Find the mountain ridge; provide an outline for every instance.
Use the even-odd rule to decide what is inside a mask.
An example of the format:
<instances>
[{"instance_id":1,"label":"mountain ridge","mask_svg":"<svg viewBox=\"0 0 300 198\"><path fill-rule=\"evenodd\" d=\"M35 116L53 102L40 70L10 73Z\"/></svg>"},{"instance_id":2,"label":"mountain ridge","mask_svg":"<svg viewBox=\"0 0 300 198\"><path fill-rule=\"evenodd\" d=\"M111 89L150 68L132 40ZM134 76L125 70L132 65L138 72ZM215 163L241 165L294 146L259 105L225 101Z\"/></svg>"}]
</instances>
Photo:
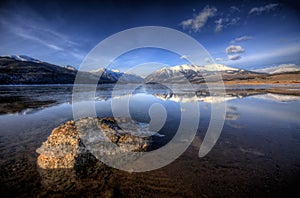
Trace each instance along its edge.
<instances>
[{"instance_id":1,"label":"mountain ridge","mask_svg":"<svg viewBox=\"0 0 300 198\"><path fill-rule=\"evenodd\" d=\"M146 77L145 80L146 83L158 82L169 83L186 82L186 80L195 83L206 83L206 76L213 77L209 79L214 79L219 80L221 73L223 80L230 80L234 78L243 78L247 74L247 78L252 75L258 75L257 72L236 68L231 67L219 64L208 64L203 66L191 65L179 65L171 67L165 67L161 69L155 71Z\"/></svg>"},{"instance_id":2,"label":"mountain ridge","mask_svg":"<svg viewBox=\"0 0 300 198\"><path fill-rule=\"evenodd\" d=\"M300 70L295 69L295 64L287 64L276 67L262 69L253 71L231 67L219 64L209 64L201 66L185 64L162 68L153 72L144 78L134 74L125 73L118 70L110 70L106 68L101 68L94 71L79 71L74 67L69 65L61 66L41 61L25 55L8 55L4 56L0 56L0 84L73 84L77 73L80 72L87 81L82 83L89 83L89 79L93 79L93 81L99 79L99 83L142 83L183 83L187 80L192 83L205 83L205 76L216 77L215 79L223 80L226 83L232 84L235 83L280 83L281 81L287 83L300 83L299 78ZM223 77L220 79L220 73ZM101 75L100 80L99 75Z\"/></svg>"},{"instance_id":3,"label":"mountain ridge","mask_svg":"<svg viewBox=\"0 0 300 198\"><path fill-rule=\"evenodd\" d=\"M283 64L279 65L260 69L253 70L255 71L263 73L273 74L284 73L291 72L295 72L300 71L300 67L295 64Z\"/></svg>"},{"instance_id":4,"label":"mountain ridge","mask_svg":"<svg viewBox=\"0 0 300 198\"><path fill-rule=\"evenodd\" d=\"M73 84L75 80L77 73L80 72L81 76L85 81L81 83L89 83L90 79L93 82L98 79L99 79L99 84L104 83L114 83L118 82L123 83L129 83L142 82L142 78L133 75L120 72L116 75L113 76L114 72L105 69L100 78L99 78L99 74L90 72L80 71L72 66L60 66L37 60L30 57L25 59L25 56L0 56L0 84L4 85L25 84Z\"/></svg>"}]
</instances>

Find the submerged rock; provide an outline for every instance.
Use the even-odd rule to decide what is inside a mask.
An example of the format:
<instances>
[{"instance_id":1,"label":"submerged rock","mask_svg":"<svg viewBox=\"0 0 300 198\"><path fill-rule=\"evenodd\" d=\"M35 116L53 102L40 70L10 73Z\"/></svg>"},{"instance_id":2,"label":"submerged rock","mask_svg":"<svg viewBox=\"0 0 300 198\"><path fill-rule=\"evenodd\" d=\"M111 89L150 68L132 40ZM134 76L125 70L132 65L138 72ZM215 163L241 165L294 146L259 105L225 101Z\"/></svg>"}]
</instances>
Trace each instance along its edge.
<instances>
[{"instance_id":1,"label":"submerged rock","mask_svg":"<svg viewBox=\"0 0 300 198\"><path fill-rule=\"evenodd\" d=\"M46 142L43 143L41 147L35 150L40 154L37 162L39 167L45 169L71 168L73 168L75 163L75 158L78 154L79 142L79 135L76 129L75 122L73 121L68 121L68 122L54 129L51 134L48 138Z\"/></svg>"},{"instance_id":2,"label":"submerged rock","mask_svg":"<svg viewBox=\"0 0 300 198\"><path fill-rule=\"evenodd\" d=\"M89 117L75 121L69 121L54 129L46 141L36 151L40 154L37 160L38 170L42 179L42 183L45 187L54 191L61 191L72 187L80 188L89 185L85 182L81 181L84 177L95 178L102 180L110 176L111 168L105 165L97 159L113 156L122 156L122 159L117 157L118 163L126 163L126 160L132 160L132 156L128 158L124 157L129 152L137 153L146 151L150 144L150 136L143 137L137 136L143 129L137 125L129 122L136 122L123 118L116 119L112 118L93 118ZM121 128L118 124L123 124ZM88 146L83 144L88 142Z\"/></svg>"}]
</instances>

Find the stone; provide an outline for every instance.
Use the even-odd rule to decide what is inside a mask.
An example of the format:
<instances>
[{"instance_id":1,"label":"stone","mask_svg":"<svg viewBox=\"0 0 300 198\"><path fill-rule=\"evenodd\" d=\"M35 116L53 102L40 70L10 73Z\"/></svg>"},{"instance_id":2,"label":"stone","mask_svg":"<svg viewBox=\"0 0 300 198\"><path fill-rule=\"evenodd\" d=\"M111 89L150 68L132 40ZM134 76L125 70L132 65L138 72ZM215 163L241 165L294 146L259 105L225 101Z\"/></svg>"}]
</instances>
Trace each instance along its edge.
<instances>
[{"instance_id":1,"label":"stone","mask_svg":"<svg viewBox=\"0 0 300 198\"><path fill-rule=\"evenodd\" d=\"M111 169L98 160L99 157L120 156L120 158L117 157L118 163L126 163L126 156L129 151L138 153L147 151L150 144L150 137L141 137L134 135L138 131L137 127L130 130L129 126L133 126L134 122L129 119L125 118L116 119L112 118L95 118L89 117L75 121L71 120L61 125L54 129L46 141L36 150L39 154L37 161L38 170L42 179L42 183L45 188L55 191L62 191L74 187L79 188L87 185L80 179L89 176L92 178L108 178ZM127 128L124 130L117 123L125 124ZM88 136L90 142L86 145L87 140L82 138L87 138ZM88 148L97 150L92 152ZM129 157L128 160L132 160L134 159ZM97 158L93 155L97 153Z\"/></svg>"}]
</instances>

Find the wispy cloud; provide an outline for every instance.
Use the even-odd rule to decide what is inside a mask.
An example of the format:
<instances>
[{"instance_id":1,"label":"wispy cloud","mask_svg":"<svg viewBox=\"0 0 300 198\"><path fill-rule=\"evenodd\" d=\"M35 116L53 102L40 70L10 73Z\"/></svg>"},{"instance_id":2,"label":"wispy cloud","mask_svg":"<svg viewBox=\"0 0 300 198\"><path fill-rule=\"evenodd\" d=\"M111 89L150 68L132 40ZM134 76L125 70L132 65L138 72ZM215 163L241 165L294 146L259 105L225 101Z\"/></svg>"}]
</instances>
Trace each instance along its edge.
<instances>
[{"instance_id":1,"label":"wispy cloud","mask_svg":"<svg viewBox=\"0 0 300 198\"><path fill-rule=\"evenodd\" d=\"M231 25L235 25L240 21L240 17L234 17L236 18L232 18L228 20L226 21L228 21L227 26Z\"/></svg>"},{"instance_id":2,"label":"wispy cloud","mask_svg":"<svg viewBox=\"0 0 300 198\"><path fill-rule=\"evenodd\" d=\"M238 37L230 41L230 43L234 44L235 43L244 41L254 39L252 38L254 37L250 36L245 35L245 36Z\"/></svg>"},{"instance_id":3,"label":"wispy cloud","mask_svg":"<svg viewBox=\"0 0 300 198\"><path fill-rule=\"evenodd\" d=\"M238 45L230 45L230 46L226 48L226 52L227 54L242 53L245 51L244 48Z\"/></svg>"},{"instance_id":4,"label":"wispy cloud","mask_svg":"<svg viewBox=\"0 0 300 198\"><path fill-rule=\"evenodd\" d=\"M71 50L70 54L75 58L79 60L83 60L86 54L78 52L72 52Z\"/></svg>"},{"instance_id":5,"label":"wispy cloud","mask_svg":"<svg viewBox=\"0 0 300 198\"><path fill-rule=\"evenodd\" d=\"M226 59L217 57L217 58L214 59L218 62L223 62L228 61Z\"/></svg>"},{"instance_id":6,"label":"wispy cloud","mask_svg":"<svg viewBox=\"0 0 300 198\"><path fill-rule=\"evenodd\" d=\"M222 31L223 26L222 22L223 24L223 19L221 18L215 21L216 24L215 31L215 32L219 32Z\"/></svg>"},{"instance_id":7,"label":"wispy cloud","mask_svg":"<svg viewBox=\"0 0 300 198\"><path fill-rule=\"evenodd\" d=\"M33 43L39 44L47 48L57 52L62 52L67 53L77 59L81 60L82 58L79 59L81 53L73 51L81 46L72 40L65 34L61 32L56 28L57 22L53 22L51 27L51 21L47 20L38 14L36 11L25 5L21 5L16 12L12 12L9 10L1 10L0 15L0 25L13 34L18 37L24 39L24 41L29 41Z\"/></svg>"},{"instance_id":8,"label":"wispy cloud","mask_svg":"<svg viewBox=\"0 0 300 198\"><path fill-rule=\"evenodd\" d=\"M231 60L237 60L241 58L241 56L237 54L238 55L228 55L228 59Z\"/></svg>"},{"instance_id":9,"label":"wispy cloud","mask_svg":"<svg viewBox=\"0 0 300 198\"><path fill-rule=\"evenodd\" d=\"M205 7L204 7L202 11L197 15L192 18L183 21L179 24L183 27L183 29L193 30L195 32L199 32L206 24L209 18L213 17L217 13L217 9L215 7L211 7L207 6Z\"/></svg>"},{"instance_id":10,"label":"wispy cloud","mask_svg":"<svg viewBox=\"0 0 300 198\"><path fill-rule=\"evenodd\" d=\"M277 58L281 58L285 56L298 55L300 54L300 46L298 42L297 44L296 44L292 46L284 47L269 51L266 51L250 55L243 57L244 61L261 61L267 59Z\"/></svg>"},{"instance_id":11,"label":"wispy cloud","mask_svg":"<svg viewBox=\"0 0 300 198\"><path fill-rule=\"evenodd\" d=\"M269 50L257 52L253 54L248 54L244 56L240 59L233 62L238 66L243 65L254 65L257 69L257 66L262 65L268 64L269 65L278 63L282 63L283 61L287 61L292 63L294 61L298 61L296 57L299 57L300 51L299 43L296 43L292 46L287 46L278 48L273 50Z\"/></svg>"},{"instance_id":12,"label":"wispy cloud","mask_svg":"<svg viewBox=\"0 0 300 198\"><path fill-rule=\"evenodd\" d=\"M218 17L218 19L214 21L215 25L214 30L216 32L221 32L223 29L228 27L234 25L238 24L241 19L238 15L236 14L240 12L240 9L238 7L232 6L229 8L229 12L228 13L218 12L217 8L213 7L214 6L210 7L207 4L198 14L193 16L195 17L182 21L180 24L184 30L187 30L195 32L200 32L205 26L209 21L210 18Z\"/></svg>"},{"instance_id":13,"label":"wispy cloud","mask_svg":"<svg viewBox=\"0 0 300 198\"><path fill-rule=\"evenodd\" d=\"M235 12L241 12L241 11L238 7L234 6L231 6L230 8L230 12L234 13Z\"/></svg>"},{"instance_id":14,"label":"wispy cloud","mask_svg":"<svg viewBox=\"0 0 300 198\"><path fill-rule=\"evenodd\" d=\"M180 56L180 59L188 59L190 57L187 55L184 55Z\"/></svg>"},{"instance_id":15,"label":"wispy cloud","mask_svg":"<svg viewBox=\"0 0 300 198\"><path fill-rule=\"evenodd\" d=\"M10 30L16 35L22 38L33 41L34 42L38 43L51 49L59 51L63 51L64 49L61 47L60 47L52 42L50 42L44 39L44 40L37 36L34 36L32 33L32 31L28 31L28 29L26 30L25 28L14 26L10 25L12 26L9 26Z\"/></svg>"},{"instance_id":16,"label":"wispy cloud","mask_svg":"<svg viewBox=\"0 0 300 198\"><path fill-rule=\"evenodd\" d=\"M213 63L211 58L207 57L205 59L204 57L204 62L207 64L212 64Z\"/></svg>"},{"instance_id":17,"label":"wispy cloud","mask_svg":"<svg viewBox=\"0 0 300 198\"><path fill-rule=\"evenodd\" d=\"M239 22L240 18L238 17L233 17L233 18L229 16L224 18L219 18L219 19L215 21L216 26L215 27L215 32L220 32L224 29L223 28L229 27L227 26L235 25Z\"/></svg>"},{"instance_id":18,"label":"wispy cloud","mask_svg":"<svg viewBox=\"0 0 300 198\"><path fill-rule=\"evenodd\" d=\"M284 71L287 72L300 71L300 67L298 65L294 64L281 64L276 66L264 68L263 69L259 69L253 70L259 72L271 73L271 74L275 73L279 73Z\"/></svg>"},{"instance_id":19,"label":"wispy cloud","mask_svg":"<svg viewBox=\"0 0 300 198\"><path fill-rule=\"evenodd\" d=\"M259 15L265 12L268 12L272 10L278 6L279 6L279 4L273 3L269 4L268 4L264 6L258 7L254 7L251 9L250 9L249 13L250 15L253 14Z\"/></svg>"}]
</instances>

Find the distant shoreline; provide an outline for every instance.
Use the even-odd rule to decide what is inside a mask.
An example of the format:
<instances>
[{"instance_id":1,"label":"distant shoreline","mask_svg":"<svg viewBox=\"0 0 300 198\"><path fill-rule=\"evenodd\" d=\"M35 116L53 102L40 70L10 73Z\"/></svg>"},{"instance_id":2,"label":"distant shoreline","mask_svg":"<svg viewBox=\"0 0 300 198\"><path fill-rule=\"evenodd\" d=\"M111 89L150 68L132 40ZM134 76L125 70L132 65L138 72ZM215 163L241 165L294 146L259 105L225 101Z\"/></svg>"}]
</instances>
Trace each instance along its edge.
<instances>
[{"instance_id":1,"label":"distant shoreline","mask_svg":"<svg viewBox=\"0 0 300 198\"><path fill-rule=\"evenodd\" d=\"M233 85L277 85L275 84L282 85L297 84L299 84L300 86L300 81L298 82L270 82L266 83L264 82L246 82L240 81L236 82L235 80L235 82L229 81L224 81L223 80L224 84Z\"/></svg>"},{"instance_id":2,"label":"distant shoreline","mask_svg":"<svg viewBox=\"0 0 300 198\"><path fill-rule=\"evenodd\" d=\"M221 81L226 85L295 85L299 84L300 86L300 81L298 82L288 82L284 81L280 82L264 82L258 81L244 80L236 81L238 80L234 80L230 81ZM74 86L74 84L0 84L0 86ZM160 84L158 83L102 83L97 85L106 85L113 84L111 85L118 84L126 85L139 84L145 84L149 85L154 84ZM192 85L202 84L206 84L206 82L191 82ZM176 83L172 82L172 83L163 82L163 84L174 84L174 85L178 84L179 85L183 83ZM78 85L86 86L89 85L95 85L93 84L75 84ZM212 83L218 83L216 82L209 82Z\"/></svg>"}]
</instances>

